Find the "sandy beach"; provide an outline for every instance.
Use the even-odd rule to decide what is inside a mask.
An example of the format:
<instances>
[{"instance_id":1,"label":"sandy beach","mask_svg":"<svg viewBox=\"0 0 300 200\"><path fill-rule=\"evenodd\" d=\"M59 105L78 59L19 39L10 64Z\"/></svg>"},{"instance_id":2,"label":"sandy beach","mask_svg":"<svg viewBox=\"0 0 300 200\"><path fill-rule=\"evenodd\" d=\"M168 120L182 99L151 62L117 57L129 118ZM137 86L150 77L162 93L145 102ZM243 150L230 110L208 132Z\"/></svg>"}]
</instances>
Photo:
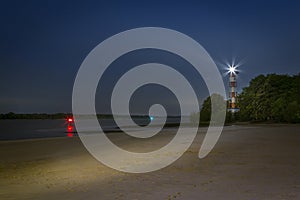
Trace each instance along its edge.
<instances>
[{"instance_id":1,"label":"sandy beach","mask_svg":"<svg viewBox=\"0 0 300 200\"><path fill-rule=\"evenodd\" d=\"M0 141L0 199L129 199L133 200L158 199L252 199L300 199L300 125L238 125L225 127L220 139L211 153L206 158L199 160L198 153L206 128L201 128L193 144L181 158L171 165L158 171L144 174L129 174L110 169L93 158L84 147L78 137L68 138L55 138L12 141ZM108 136L119 146L129 150L140 151L148 151L162 146L172 138L172 130L167 130L159 136L145 141L133 139L120 133L115 133Z\"/></svg>"}]
</instances>

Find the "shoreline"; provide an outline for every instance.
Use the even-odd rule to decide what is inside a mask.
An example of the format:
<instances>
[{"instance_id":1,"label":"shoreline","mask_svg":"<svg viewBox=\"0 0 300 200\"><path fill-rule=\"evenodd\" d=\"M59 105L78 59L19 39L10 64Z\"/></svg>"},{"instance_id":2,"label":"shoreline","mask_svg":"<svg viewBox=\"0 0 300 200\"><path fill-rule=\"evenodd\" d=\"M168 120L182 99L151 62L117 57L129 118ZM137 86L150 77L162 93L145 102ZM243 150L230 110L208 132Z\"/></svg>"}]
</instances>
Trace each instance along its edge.
<instances>
[{"instance_id":1,"label":"shoreline","mask_svg":"<svg viewBox=\"0 0 300 200\"><path fill-rule=\"evenodd\" d=\"M225 127L237 126L244 127L250 126L255 127L261 127L265 126L270 127L270 126L275 127L279 127L290 126L292 127L296 126L300 126L300 124L294 123L228 123L223 126ZM35 137L23 138L17 139L19 138L13 139L0 139L0 143L11 142L15 142L19 141L22 142L35 140L52 139L59 139L66 138L70 139L67 135L69 132L65 131L63 131L61 136L45 136ZM103 133L108 134L118 134L123 133L125 134L122 130L118 129L113 129L115 130L110 129L107 131L108 130L103 131ZM175 124L171 124L171 126L166 126L161 130L163 131L173 129L178 127L173 125ZM79 137L77 131L69 133L75 134L74 135L70 137ZM205 129L209 126L198 126L199 130L201 129Z\"/></svg>"}]
</instances>

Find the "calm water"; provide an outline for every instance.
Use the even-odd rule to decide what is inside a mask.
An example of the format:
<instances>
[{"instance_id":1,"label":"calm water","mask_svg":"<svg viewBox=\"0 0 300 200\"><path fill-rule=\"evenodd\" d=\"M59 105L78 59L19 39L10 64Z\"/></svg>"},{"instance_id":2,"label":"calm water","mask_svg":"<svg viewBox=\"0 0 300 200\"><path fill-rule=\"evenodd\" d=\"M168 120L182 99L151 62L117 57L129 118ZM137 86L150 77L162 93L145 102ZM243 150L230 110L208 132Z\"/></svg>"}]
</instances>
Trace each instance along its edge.
<instances>
[{"instance_id":1,"label":"calm water","mask_svg":"<svg viewBox=\"0 0 300 200\"><path fill-rule=\"evenodd\" d=\"M35 138L54 137L62 137L66 136L66 127L65 120L0 120L0 140L4 140L25 139Z\"/></svg>"},{"instance_id":2,"label":"calm water","mask_svg":"<svg viewBox=\"0 0 300 200\"><path fill-rule=\"evenodd\" d=\"M66 120L62 119L58 120L28 120L30 119L24 120L19 119L17 120L0 120L0 140L7 140L26 139L37 138L60 137L67 137L67 125ZM118 129L112 119L101 119L101 125L104 131L113 131ZM141 125L149 123L144 119L135 119L136 122ZM173 119L169 119L167 123L177 123L181 120L177 118Z\"/></svg>"}]
</instances>

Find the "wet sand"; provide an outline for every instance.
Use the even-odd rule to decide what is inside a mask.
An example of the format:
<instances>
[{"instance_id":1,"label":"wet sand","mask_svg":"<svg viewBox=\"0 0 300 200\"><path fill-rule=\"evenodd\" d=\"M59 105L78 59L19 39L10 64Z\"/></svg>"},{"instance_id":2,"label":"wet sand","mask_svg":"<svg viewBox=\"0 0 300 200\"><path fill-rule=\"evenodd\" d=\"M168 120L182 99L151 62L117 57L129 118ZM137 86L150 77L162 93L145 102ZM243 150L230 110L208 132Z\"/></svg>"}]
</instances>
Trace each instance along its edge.
<instances>
[{"instance_id":1,"label":"wet sand","mask_svg":"<svg viewBox=\"0 0 300 200\"><path fill-rule=\"evenodd\" d=\"M159 171L143 174L130 174L116 171L105 166L97 161L87 152L78 138L56 138L15 141L0 141L0 199L132 199L186 199L289 199L300 199L300 125L244 125L226 127L213 151L205 158L200 160L197 155L206 129L201 129L196 139L190 148L181 158L171 165ZM146 141L135 140L120 134L111 134L110 138L121 147L129 150L142 151L148 151L163 145L172 138L172 131L165 131L162 135Z\"/></svg>"}]
</instances>

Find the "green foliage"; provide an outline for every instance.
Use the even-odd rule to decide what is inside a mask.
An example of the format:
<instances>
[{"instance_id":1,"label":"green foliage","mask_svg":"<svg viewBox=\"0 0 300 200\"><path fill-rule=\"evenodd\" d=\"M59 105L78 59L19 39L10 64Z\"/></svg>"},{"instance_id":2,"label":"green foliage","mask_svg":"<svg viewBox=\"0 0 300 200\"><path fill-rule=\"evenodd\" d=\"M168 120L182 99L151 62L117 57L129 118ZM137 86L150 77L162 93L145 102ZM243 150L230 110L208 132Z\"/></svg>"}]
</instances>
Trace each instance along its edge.
<instances>
[{"instance_id":1,"label":"green foliage","mask_svg":"<svg viewBox=\"0 0 300 200\"><path fill-rule=\"evenodd\" d=\"M268 75L260 75L250 81L249 87L243 88L242 93L238 97L238 106L241 110L235 113L227 112L226 117L226 122L228 123L238 121L268 121L277 122L300 123L300 74L294 76L270 74ZM211 118L211 97L208 97L203 103L200 113L193 113L191 116L191 120L197 120L200 114L200 122L209 122ZM225 100L222 96L214 94L220 103ZM223 111L220 106L217 110Z\"/></svg>"},{"instance_id":2,"label":"green foliage","mask_svg":"<svg viewBox=\"0 0 300 200\"><path fill-rule=\"evenodd\" d=\"M212 94L211 96L205 99L202 105L202 108L200 112L196 112L191 114L190 117L191 122L193 123L200 122L200 125L204 124L207 125L211 120L211 103L213 100L215 107L216 105L216 111L218 111L214 114L219 115L221 115L226 109L226 102L223 96L222 96L218 94ZM217 122L213 122L217 124L219 123ZM199 118L200 116L200 120Z\"/></svg>"},{"instance_id":3,"label":"green foliage","mask_svg":"<svg viewBox=\"0 0 300 200\"><path fill-rule=\"evenodd\" d=\"M240 113L238 112L233 112L235 113L228 111L226 113L226 117L225 121L226 123L230 123L238 121L240 118Z\"/></svg>"},{"instance_id":4,"label":"green foliage","mask_svg":"<svg viewBox=\"0 0 300 200\"><path fill-rule=\"evenodd\" d=\"M206 122L210 121L211 117L211 98L209 95L209 97L205 99L202 105L202 108L200 112L200 121L205 122Z\"/></svg>"},{"instance_id":5,"label":"green foliage","mask_svg":"<svg viewBox=\"0 0 300 200\"><path fill-rule=\"evenodd\" d=\"M200 112L200 121L202 122L206 122L211 120L211 107L212 103L211 103L213 100L215 107L216 105L215 111L216 109L216 116L221 115L222 115L222 113L226 112L226 102L223 96L222 96L218 94L212 94L211 96L204 100L201 111Z\"/></svg>"},{"instance_id":6,"label":"green foliage","mask_svg":"<svg viewBox=\"0 0 300 200\"><path fill-rule=\"evenodd\" d=\"M238 97L239 105L240 109L239 116L240 120L245 121L263 121L286 122L292 123L296 122L300 122L300 74L294 76L282 75L271 74L264 76L265 75L260 75L253 79L251 81L249 86L243 89L243 91Z\"/></svg>"},{"instance_id":7,"label":"green foliage","mask_svg":"<svg viewBox=\"0 0 300 200\"><path fill-rule=\"evenodd\" d=\"M191 112L190 119L191 123L195 124L199 122L199 112L193 112L192 114Z\"/></svg>"}]
</instances>

